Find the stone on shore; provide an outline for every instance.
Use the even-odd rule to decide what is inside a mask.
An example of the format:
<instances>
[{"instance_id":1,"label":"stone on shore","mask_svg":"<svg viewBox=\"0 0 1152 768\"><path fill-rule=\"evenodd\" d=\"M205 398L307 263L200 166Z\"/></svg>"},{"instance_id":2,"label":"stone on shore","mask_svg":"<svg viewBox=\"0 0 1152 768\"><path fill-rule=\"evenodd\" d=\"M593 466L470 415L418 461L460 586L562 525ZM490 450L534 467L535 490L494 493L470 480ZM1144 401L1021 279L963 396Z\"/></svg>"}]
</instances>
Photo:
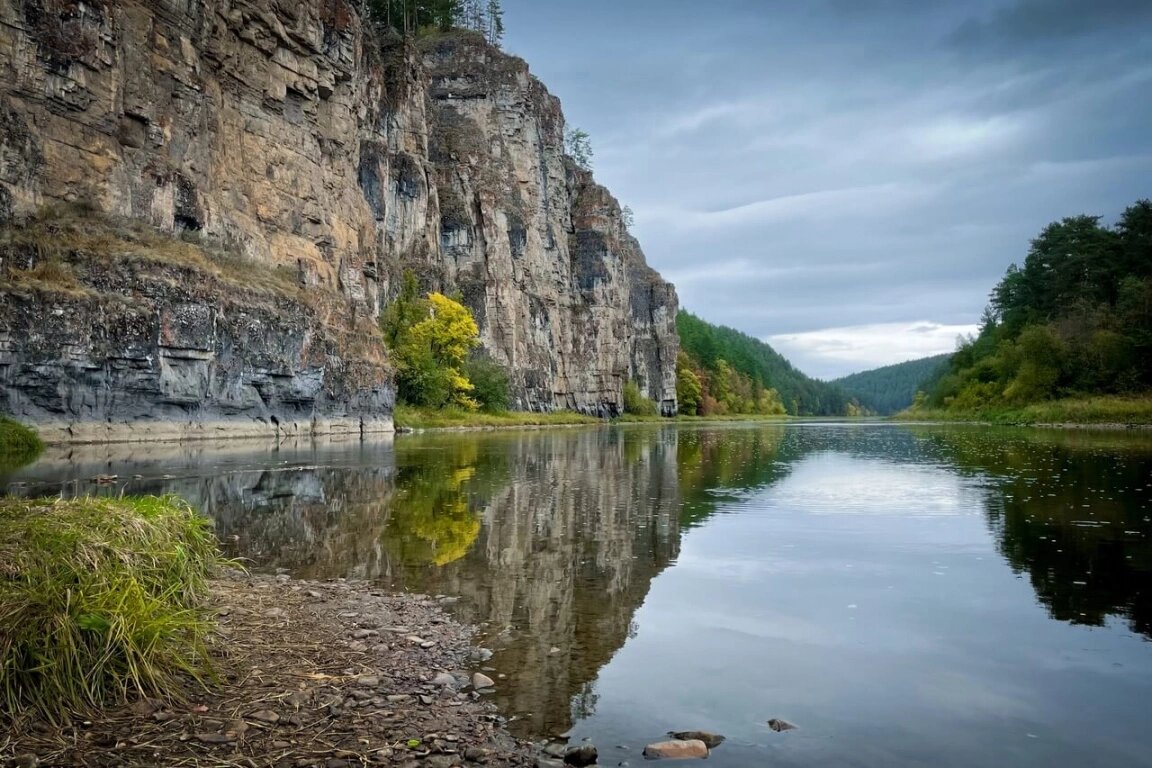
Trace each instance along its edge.
<instances>
[{"instance_id":1,"label":"stone on shore","mask_svg":"<svg viewBox=\"0 0 1152 768\"><path fill-rule=\"evenodd\" d=\"M491 678L479 672L475 672L472 677L472 685L476 690L494 687L496 683Z\"/></svg>"},{"instance_id":2,"label":"stone on shore","mask_svg":"<svg viewBox=\"0 0 1152 768\"><path fill-rule=\"evenodd\" d=\"M596 746L589 744L569 747L565 752L563 759L566 764L582 768L596 763L598 758L598 752Z\"/></svg>"},{"instance_id":3,"label":"stone on shore","mask_svg":"<svg viewBox=\"0 0 1152 768\"><path fill-rule=\"evenodd\" d=\"M684 759L707 758L709 754L708 746L702 741L698 739L685 740L675 739L655 743L647 745L643 752L643 756L648 759Z\"/></svg>"}]
</instances>

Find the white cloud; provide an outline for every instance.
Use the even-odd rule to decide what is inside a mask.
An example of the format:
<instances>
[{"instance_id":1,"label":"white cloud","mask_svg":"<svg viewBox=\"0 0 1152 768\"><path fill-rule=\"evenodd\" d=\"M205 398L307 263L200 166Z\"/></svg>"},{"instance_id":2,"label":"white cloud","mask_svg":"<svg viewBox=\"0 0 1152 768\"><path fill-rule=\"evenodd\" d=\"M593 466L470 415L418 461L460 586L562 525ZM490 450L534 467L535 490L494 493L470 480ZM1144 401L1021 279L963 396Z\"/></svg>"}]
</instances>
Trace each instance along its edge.
<instances>
[{"instance_id":1,"label":"white cloud","mask_svg":"<svg viewBox=\"0 0 1152 768\"><path fill-rule=\"evenodd\" d=\"M953 351L958 337L977 332L977 325L946 325L929 321L884 323L832 328L798 333L770 336L765 340L807 374L822 378L834 378L854 372Z\"/></svg>"}]
</instances>

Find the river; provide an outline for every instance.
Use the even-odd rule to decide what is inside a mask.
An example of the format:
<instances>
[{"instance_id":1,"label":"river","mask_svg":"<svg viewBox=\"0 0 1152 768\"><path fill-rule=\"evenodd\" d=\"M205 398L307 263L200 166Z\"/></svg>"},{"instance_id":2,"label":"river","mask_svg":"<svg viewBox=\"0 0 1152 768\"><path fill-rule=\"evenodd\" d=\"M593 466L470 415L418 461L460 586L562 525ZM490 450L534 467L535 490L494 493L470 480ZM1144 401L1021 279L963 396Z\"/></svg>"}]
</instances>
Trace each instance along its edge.
<instances>
[{"instance_id":1,"label":"river","mask_svg":"<svg viewBox=\"0 0 1152 768\"><path fill-rule=\"evenodd\" d=\"M480 642L495 652L484 665L497 681L496 699L520 735L537 737L568 730L600 747L602 765L639 764L641 748L670 730L707 729L728 736L709 761L718 766L1152 766L1152 433L883 424L794 423L785 425L635 426L530 431L408 435L380 442L213 443L52 448L35 464L0 477L15 493L178 493L214 519L225 546L261 570L282 569L305 578L368 578L395 589L459 597L452 610L481 629ZM775 717L797 729L775 733L766 723ZM90 482L98 475L118 476L106 485Z\"/></svg>"}]
</instances>

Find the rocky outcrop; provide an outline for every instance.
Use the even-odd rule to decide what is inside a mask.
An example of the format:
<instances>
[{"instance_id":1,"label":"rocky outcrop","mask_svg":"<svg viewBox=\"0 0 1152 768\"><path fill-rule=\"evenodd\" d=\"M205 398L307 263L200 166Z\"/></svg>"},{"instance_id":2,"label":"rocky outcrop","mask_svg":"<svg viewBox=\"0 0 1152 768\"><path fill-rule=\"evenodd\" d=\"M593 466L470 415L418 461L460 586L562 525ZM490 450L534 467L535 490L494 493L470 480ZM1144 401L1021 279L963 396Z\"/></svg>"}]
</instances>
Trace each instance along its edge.
<instances>
[{"instance_id":1,"label":"rocky outcrop","mask_svg":"<svg viewBox=\"0 0 1152 768\"><path fill-rule=\"evenodd\" d=\"M199 248L143 234L144 242L131 242L85 218L77 221L86 231L61 230L59 218L51 226L25 231L26 241L4 243L0 274L6 285L0 292L0 372L4 372L0 409L35 425L48 442L101 442L248 436L391 431L392 388L388 385L388 367L372 320L352 316L344 299L332 292L300 289L292 276L243 264L224 269L205 261Z\"/></svg>"},{"instance_id":2,"label":"rocky outcrop","mask_svg":"<svg viewBox=\"0 0 1152 768\"><path fill-rule=\"evenodd\" d=\"M281 307L266 318L269 345L291 364L291 392L316 380L316 366L291 352L291 333L331 338L340 364L377 371L359 380L323 381L323 394L279 412L279 395L249 409L204 401L205 408L143 408L140 413L69 406L23 414L72 426L96 419L174 418L205 421L230 412L228 423L253 424L276 419L315 425L347 420L384 425L391 416L386 371L377 361L339 348L340 328L376 317L398 287L403 269L414 269L425 287L459 292L477 317L486 353L511 370L514 404L529 409L569 408L601 414L619 411L623 382L632 378L666 412L674 412L675 292L644 264L639 246L626 232L617 202L564 154L560 105L518 60L461 31L414 46L366 35L351 2L338 0L0 0L0 221L20 222L51 205L80 202L112 220L142 222L175 236L187 232L260 269L288 270L301 290L344 303L334 315L312 315ZM52 354L47 346L25 350L23 336L10 334L0 377L9 404L37 398L19 383ZM96 388L112 399L127 397L115 375L115 349L132 339L107 337L108 358L89 344L86 363L105 372ZM109 292L143 297L157 318L181 312L173 294L142 293L130 278ZM221 365L249 379L265 370L243 344ZM60 358L42 372L40 391L73 389ZM68 307L96 325L108 304L93 298ZM9 297L0 307L14 313L21 300ZM227 345L226 323L216 343Z\"/></svg>"}]
</instances>

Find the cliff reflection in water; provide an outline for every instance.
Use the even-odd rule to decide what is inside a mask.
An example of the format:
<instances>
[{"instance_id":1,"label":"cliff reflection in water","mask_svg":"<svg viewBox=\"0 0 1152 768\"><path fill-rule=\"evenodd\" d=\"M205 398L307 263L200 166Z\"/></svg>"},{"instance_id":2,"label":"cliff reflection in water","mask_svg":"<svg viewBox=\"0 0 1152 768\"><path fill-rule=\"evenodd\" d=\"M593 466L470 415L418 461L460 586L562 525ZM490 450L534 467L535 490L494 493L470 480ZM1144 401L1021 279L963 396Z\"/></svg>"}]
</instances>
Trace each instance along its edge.
<instances>
[{"instance_id":1,"label":"cliff reflection in water","mask_svg":"<svg viewBox=\"0 0 1152 768\"><path fill-rule=\"evenodd\" d=\"M461 596L456 609L462 619L483 626L483 642L497 652L489 665L508 676L494 694L507 713L519 716L519 732L533 735L566 730L574 717L594 709L596 675L636 629L634 618L656 576L677 559L683 532L720 512L740 513L767 488L823 452L895 466L926 464L976 478L985 491L978 504L1003 555L1017 573L1027 574L1039 599L1055 619L1094 626L1119 616L1148 638L1152 635L1152 440L1142 435L978 428L865 425L742 426L692 428L669 426L404 436L393 443L233 443L50 449L41 461L7 475L8 489L22 493L177 493L217 520L218 532L229 548L261 569L283 568L305 578L360 577L410 591ZM92 485L87 479L103 474L120 476L111 486Z\"/></svg>"},{"instance_id":2,"label":"cliff reflection in water","mask_svg":"<svg viewBox=\"0 0 1152 768\"><path fill-rule=\"evenodd\" d=\"M483 523L474 546L462 557L435 569L422 568L417 558L399 557L393 581L411 590L462 596L458 612L464 620L485 625L485 643L497 650L490 666L513 677L512 685L499 686L496 695L508 712L518 713L523 732L540 733L568 728L569 701L590 702L584 688L628 637L633 614L647 594L652 578L676 558L679 546L678 495L675 432L642 433L614 430L576 431L462 438L477 446L474 472L459 490ZM407 494L419 495L428 456L447 451L462 440L459 435L423 438L410 454L401 448L397 458L403 504L397 504L394 515L404 514L387 534L393 553L418 545L424 515ZM439 509L453 509L453 503L443 498Z\"/></svg>"},{"instance_id":3,"label":"cliff reflection in water","mask_svg":"<svg viewBox=\"0 0 1152 768\"><path fill-rule=\"evenodd\" d=\"M980 428L949 430L917 430L919 434L961 471L977 471L995 478L986 513L1000 551L1017 573L1027 573L1038 598L1055 619L1086 625L1102 625L1110 615L1127 619L1132 630L1152 639L1152 442L1146 434Z\"/></svg>"}]
</instances>

